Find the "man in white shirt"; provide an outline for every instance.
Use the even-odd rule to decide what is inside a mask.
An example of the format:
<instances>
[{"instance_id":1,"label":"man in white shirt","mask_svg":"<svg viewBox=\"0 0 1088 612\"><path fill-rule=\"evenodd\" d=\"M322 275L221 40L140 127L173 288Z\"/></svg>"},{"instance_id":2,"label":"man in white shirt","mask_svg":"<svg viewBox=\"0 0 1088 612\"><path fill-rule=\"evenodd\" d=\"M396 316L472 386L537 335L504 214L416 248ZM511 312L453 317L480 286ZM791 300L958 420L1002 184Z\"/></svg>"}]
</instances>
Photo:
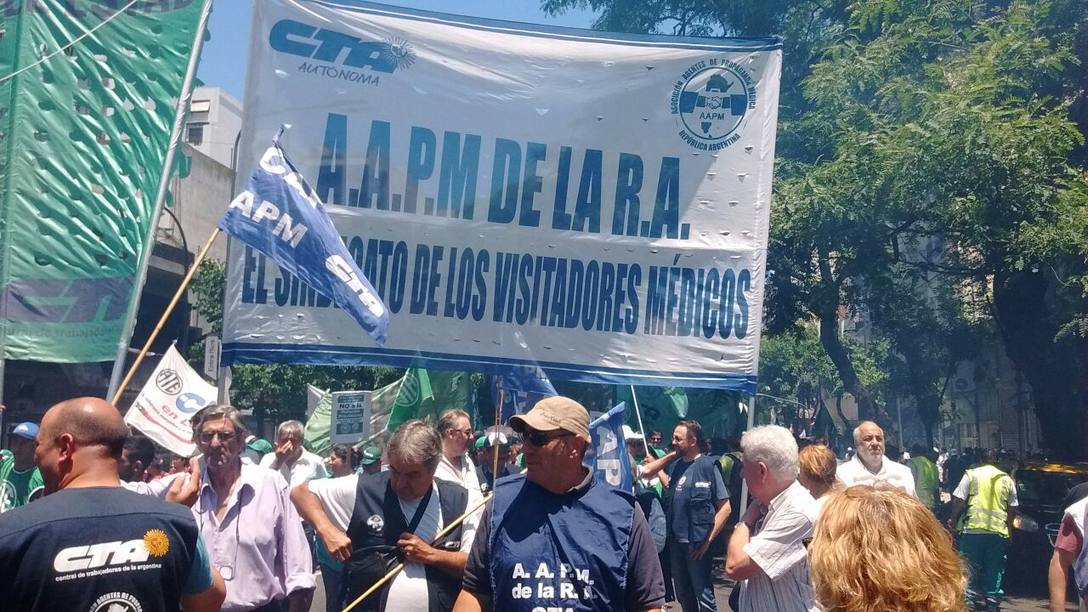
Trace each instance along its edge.
<instances>
[{"instance_id":1,"label":"man in white shirt","mask_svg":"<svg viewBox=\"0 0 1088 612\"><path fill-rule=\"evenodd\" d=\"M884 454L885 449L884 432L874 421L864 421L853 432L857 454L851 459L838 467L836 475L847 487L855 485L874 485L880 481L903 489L911 495L916 496L913 474L908 467L890 460Z\"/></svg>"},{"instance_id":2,"label":"man in white shirt","mask_svg":"<svg viewBox=\"0 0 1088 612\"><path fill-rule=\"evenodd\" d=\"M459 484L467 490L470 498L470 504L483 497L476 467L467 452L470 442L474 439L469 416L465 411L457 409L445 411L438 420L437 429L442 442L442 455L435 474L435 478Z\"/></svg>"},{"instance_id":3,"label":"man in white shirt","mask_svg":"<svg viewBox=\"0 0 1088 612\"><path fill-rule=\"evenodd\" d=\"M792 434L781 426L769 425L750 429L743 434L741 441L743 457L742 475L755 502L749 506L734 530L727 549L726 574L740 582L739 611L744 612L814 612L818 610L811 584L807 551L803 541L811 536L818 512L815 500L797 480L799 469L797 446Z\"/></svg>"},{"instance_id":4,"label":"man in white shirt","mask_svg":"<svg viewBox=\"0 0 1088 612\"><path fill-rule=\"evenodd\" d=\"M279 472L292 487L314 479L328 477L328 472L323 459L319 456L306 450L303 446L304 426L300 421L290 420L282 423L277 427L274 452L265 455L261 458L260 465Z\"/></svg>"},{"instance_id":5,"label":"man in white shirt","mask_svg":"<svg viewBox=\"0 0 1088 612\"><path fill-rule=\"evenodd\" d=\"M340 602L339 609L350 603L388 569L384 561L397 551L404 557L405 568L383 589L363 601L357 609L365 612L379 610L420 612L451 609L461 585L461 578L475 535L480 513L476 512L432 547L431 542L439 531L469 509L467 492L458 485L433 478L442 452L439 437L434 427L415 419L402 425L394 432L387 448L390 471L313 481L296 486L290 496L304 518L312 523L334 559L344 562L344 587L340 594L326 594Z\"/></svg>"}]
</instances>

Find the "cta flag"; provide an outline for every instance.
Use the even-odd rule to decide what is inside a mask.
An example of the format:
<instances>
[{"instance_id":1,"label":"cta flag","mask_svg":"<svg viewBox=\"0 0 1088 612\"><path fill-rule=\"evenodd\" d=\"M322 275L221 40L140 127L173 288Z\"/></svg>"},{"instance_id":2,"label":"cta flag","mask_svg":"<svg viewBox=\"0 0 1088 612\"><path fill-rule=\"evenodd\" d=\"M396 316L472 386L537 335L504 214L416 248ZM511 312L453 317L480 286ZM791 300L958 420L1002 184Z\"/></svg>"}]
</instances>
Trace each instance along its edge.
<instances>
[{"instance_id":1,"label":"cta flag","mask_svg":"<svg viewBox=\"0 0 1088 612\"><path fill-rule=\"evenodd\" d=\"M130 339L124 321L139 263L151 245L144 242L149 228L158 222L153 213L176 109L205 1L147 2L48 0L1 0L0 5L0 161L0 335L0 359L71 363L113 361L120 338Z\"/></svg>"},{"instance_id":2,"label":"cta flag","mask_svg":"<svg viewBox=\"0 0 1088 612\"><path fill-rule=\"evenodd\" d=\"M155 442L174 453L187 458L195 452L190 419L200 410L216 400L216 388L206 382L186 362L172 345L167 351L125 416L125 423L142 432Z\"/></svg>"},{"instance_id":3,"label":"cta flag","mask_svg":"<svg viewBox=\"0 0 1088 612\"><path fill-rule=\"evenodd\" d=\"M380 346L385 343L389 321L388 311L378 294L359 268L315 193L289 160L278 142L283 128L266 151L252 173L244 191L232 201L219 227L256 250L272 258L282 269L294 275L347 312Z\"/></svg>"},{"instance_id":4,"label":"cta flag","mask_svg":"<svg viewBox=\"0 0 1088 612\"><path fill-rule=\"evenodd\" d=\"M633 479L632 468L623 435L622 428L625 418L626 403L622 402L590 423L591 443L586 452L586 461L589 467L594 470L598 480L625 491L633 492Z\"/></svg>"},{"instance_id":5,"label":"cta flag","mask_svg":"<svg viewBox=\"0 0 1088 612\"><path fill-rule=\"evenodd\" d=\"M557 395L556 391L544 371L537 366L513 366L501 375L492 377L492 386L491 391L493 404L497 407L501 405L501 423L506 423L510 417L516 414L523 414L530 410L535 403L544 398Z\"/></svg>"}]
</instances>

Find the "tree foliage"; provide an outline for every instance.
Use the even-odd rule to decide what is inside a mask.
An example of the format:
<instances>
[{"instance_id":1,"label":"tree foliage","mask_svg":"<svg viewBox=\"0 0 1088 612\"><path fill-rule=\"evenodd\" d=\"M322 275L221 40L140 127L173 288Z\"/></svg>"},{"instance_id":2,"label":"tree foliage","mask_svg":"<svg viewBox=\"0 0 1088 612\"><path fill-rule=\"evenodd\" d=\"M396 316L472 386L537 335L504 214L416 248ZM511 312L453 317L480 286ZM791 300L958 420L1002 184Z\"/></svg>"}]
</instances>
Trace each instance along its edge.
<instances>
[{"instance_id":1,"label":"tree foliage","mask_svg":"<svg viewBox=\"0 0 1088 612\"><path fill-rule=\"evenodd\" d=\"M588 0L543 0L544 10L558 12L575 7L598 10L597 28L688 35L783 35L784 55L774 203L772 213L765 322L768 333L761 379L776 380L775 363L787 341L811 360L808 373L795 366L783 370L800 386L831 363L841 388L857 398L863 417L878 417L885 394L905 392L915 399L928 429L936 422L949 373L987 338L997 338L1032 387L1035 407L1049 445L1061 453L1080 454L1088 395L1088 231L1084 133L1088 125L1088 5L1078 1L860 0L853 2L739 2ZM859 355L839 333L838 322L846 316L872 320L871 337L887 344L887 359L877 366L888 374L879 386L866 376ZM814 321L825 359L811 354L813 336L798 322Z\"/></svg>"}]
</instances>

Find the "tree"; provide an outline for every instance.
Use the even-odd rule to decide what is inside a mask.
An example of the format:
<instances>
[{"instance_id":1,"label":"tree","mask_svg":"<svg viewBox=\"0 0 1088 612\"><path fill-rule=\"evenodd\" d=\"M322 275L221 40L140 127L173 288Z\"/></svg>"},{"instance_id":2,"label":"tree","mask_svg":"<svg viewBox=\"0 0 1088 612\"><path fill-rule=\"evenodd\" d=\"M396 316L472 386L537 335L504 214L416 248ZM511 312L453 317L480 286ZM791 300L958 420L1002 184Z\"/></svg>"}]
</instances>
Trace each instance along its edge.
<instances>
[{"instance_id":1,"label":"tree","mask_svg":"<svg viewBox=\"0 0 1088 612\"><path fill-rule=\"evenodd\" d=\"M1082 453L1088 398L1088 292L1085 235L1088 202L1083 165L1088 156L1082 135L1088 125L1088 5L1078 1L861 0L855 3L709 3L693 1L544 0L545 11L585 6L601 12L596 26L632 31L706 35L783 33L787 46L784 60L775 197L772 213L765 323L772 335L810 318L818 322L820 341L844 388L858 400L862 419L877 416L879 391L867 385L837 328L841 317L869 311L903 364L899 379L914 387L925 420L936 417L943 371L969 350L973 335L991 321L1008 354L1032 386L1035 408L1050 447L1070 457ZM932 299L917 300L924 287L947 287ZM933 245L933 257L918 257L918 245Z\"/></svg>"}]
</instances>

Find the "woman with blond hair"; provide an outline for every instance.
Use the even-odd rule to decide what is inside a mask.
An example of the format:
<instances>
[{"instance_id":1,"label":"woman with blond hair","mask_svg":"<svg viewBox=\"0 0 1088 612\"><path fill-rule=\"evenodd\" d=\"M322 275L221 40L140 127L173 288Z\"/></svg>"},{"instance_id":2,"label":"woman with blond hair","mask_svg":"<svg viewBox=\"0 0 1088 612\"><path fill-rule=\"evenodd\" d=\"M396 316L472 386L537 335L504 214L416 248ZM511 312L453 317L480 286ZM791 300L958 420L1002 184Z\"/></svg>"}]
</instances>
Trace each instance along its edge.
<instances>
[{"instance_id":1,"label":"woman with blond hair","mask_svg":"<svg viewBox=\"0 0 1088 612\"><path fill-rule=\"evenodd\" d=\"M963 563L955 551L950 537L927 508L916 499L899 489L881 485L877 488L865 485L857 485L832 494L816 527L808 552L816 599L826 612L962 612L966 610L965 597L966 578Z\"/></svg>"},{"instance_id":2,"label":"woman with blond hair","mask_svg":"<svg viewBox=\"0 0 1088 612\"><path fill-rule=\"evenodd\" d=\"M801 448L799 452L799 469L798 480L810 493L816 501L816 506L821 511L833 491L839 489L842 485L836 478L837 459L834 453L826 445L815 444Z\"/></svg>"}]
</instances>

